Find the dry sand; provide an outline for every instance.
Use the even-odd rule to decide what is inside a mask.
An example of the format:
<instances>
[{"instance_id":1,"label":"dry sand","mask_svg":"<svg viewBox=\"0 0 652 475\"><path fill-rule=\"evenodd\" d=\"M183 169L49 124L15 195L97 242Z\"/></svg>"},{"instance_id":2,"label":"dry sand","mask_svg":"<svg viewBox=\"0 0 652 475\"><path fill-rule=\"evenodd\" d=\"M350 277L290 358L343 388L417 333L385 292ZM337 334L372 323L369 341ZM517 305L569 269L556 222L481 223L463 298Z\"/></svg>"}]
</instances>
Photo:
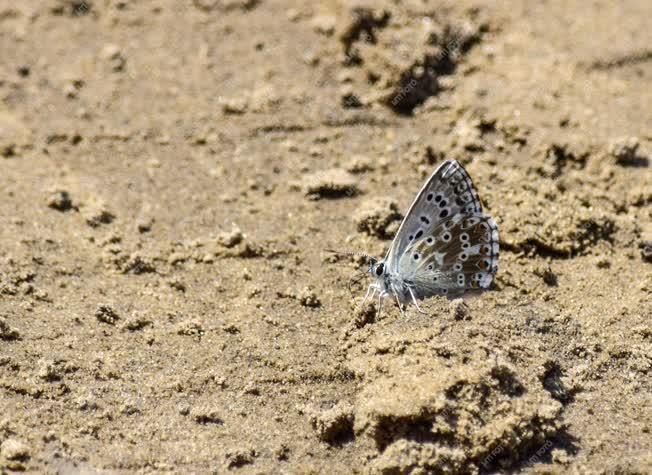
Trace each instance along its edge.
<instances>
[{"instance_id":1,"label":"dry sand","mask_svg":"<svg viewBox=\"0 0 652 475\"><path fill-rule=\"evenodd\" d=\"M649 473L652 469L652 327L652 129L652 3L645 0L459 2L231 0L67 0L0 2L0 472L97 473L163 472L320 473L474 473L497 472ZM493 290L462 302L433 297L423 303L427 316L410 309L405 317L389 302L378 319L373 305L356 309L368 282L347 286L364 261L326 254L328 248L383 255L408 205L423 181L442 160L455 158L465 165L501 231L500 269Z\"/></svg>"}]
</instances>

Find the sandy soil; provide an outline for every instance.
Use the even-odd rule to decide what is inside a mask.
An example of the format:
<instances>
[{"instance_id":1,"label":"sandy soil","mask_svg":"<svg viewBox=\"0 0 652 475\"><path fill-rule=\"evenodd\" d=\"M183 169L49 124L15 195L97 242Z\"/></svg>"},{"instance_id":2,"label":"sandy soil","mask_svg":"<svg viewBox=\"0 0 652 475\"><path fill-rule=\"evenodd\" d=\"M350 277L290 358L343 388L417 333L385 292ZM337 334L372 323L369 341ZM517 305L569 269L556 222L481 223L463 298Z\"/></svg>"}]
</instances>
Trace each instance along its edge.
<instances>
[{"instance_id":1,"label":"sandy soil","mask_svg":"<svg viewBox=\"0 0 652 475\"><path fill-rule=\"evenodd\" d=\"M324 473L473 473L502 472L649 473L652 469L652 328L652 129L652 3L646 0L509 2L334 1L313 3L284 0L65 0L0 2L0 472L97 473L161 472ZM378 319L373 304L356 309L368 283L346 284L363 266L363 260L330 256L325 248L384 255L400 219L427 175L444 159L461 160L473 178L486 209L499 222L501 237L500 269L493 290L461 302L436 297L423 302L428 316L387 305Z\"/></svg>"}]
</instances>

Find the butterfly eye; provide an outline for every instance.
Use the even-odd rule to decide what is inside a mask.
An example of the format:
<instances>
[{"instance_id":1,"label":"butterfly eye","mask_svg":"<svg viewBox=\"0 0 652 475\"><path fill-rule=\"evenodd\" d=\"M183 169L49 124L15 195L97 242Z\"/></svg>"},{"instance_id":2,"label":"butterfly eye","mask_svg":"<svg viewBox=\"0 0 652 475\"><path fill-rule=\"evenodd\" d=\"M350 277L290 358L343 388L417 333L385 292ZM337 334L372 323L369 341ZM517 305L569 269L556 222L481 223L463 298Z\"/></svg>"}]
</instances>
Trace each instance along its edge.
<instances>
[{"instance_id":1,"label":"butterfly eye","mask_svg":"<svg viewBox=\"0 0 652 475\"><path fill-rule=\"evenodd\" d=\"M382 276L384 271L384 265L385 264L381 263L376 267L375 272L375 274L378 276Z\"/></svg>"},{"instance_id":2,"label":"butterfly eye","mask_svg":"<svg viewBox=\"0 0 652 475\"><path fill-rule=\"evenodd\" d=\"M469 239L469 235L466 233L462 233L460 236L460 240L463 241L468 241Z\"/></svg>"},{"instance_id":3,"label":"butterfly eye","mask_svg":"<svg viewBox=\"0 0 652 475\"><path fill-rule=\"evenodd\" d=\"M450 241L451 237L451 234L447 232L442 235L442 239L446 242Z\"/></svg>"}]
</instances>

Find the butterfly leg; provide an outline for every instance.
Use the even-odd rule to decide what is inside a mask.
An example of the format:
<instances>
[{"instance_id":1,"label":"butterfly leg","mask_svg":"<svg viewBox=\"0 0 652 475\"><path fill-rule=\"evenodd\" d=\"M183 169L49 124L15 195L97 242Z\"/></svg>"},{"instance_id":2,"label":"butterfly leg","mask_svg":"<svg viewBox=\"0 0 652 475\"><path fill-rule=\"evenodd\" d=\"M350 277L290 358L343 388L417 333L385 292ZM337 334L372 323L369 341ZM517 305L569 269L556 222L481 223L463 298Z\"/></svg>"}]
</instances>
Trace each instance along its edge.
<instances>
[{"instance_id":1,"label":"butterfly leg","mask_svg":"<svg viewBox=\"0 0 652 475\"><path fill-rule=\"evenodd\" d=\"M427 312L423 311L419 306L417 302L417 300L413 291L411 287L408 286L407 288L408 288L410 295L418 311L423 314L427 314Z\"/></svg>"},{"instance_id":2,"label":"butterfly leg","mask_svg":"<svg viewBox=\"0 0 652 475\"><path fill-rule=\"evenodd\" d=\"M369 298L373 298L377 289L377 287L375 284L371 284L368 288L367 292L363 300L360 305L362 308L366 302Z\"/></svg>"},{"instance_id":3,"label":"butterfly leg","mask_svg":"<svg viewBox=\"0 0 652 475\"><path fill-rule=\"evenodd\" d=\"M397 290L396 292L396 287L392 284L391 288L398 305L398 307L400 311L403 316L405 315L403 307L400 300L399 299Z\"/></svg>"},{"instance_id":4,"label":"butterfly leg","mask_svg":"<svg viewBox=\"0 0 652 475\"><path fill-rule=\"evenodd\" d=\"M387 292L385 291L380 291L378 299L378 310L376 318L379 318L381 313L382 307L382 302L383 298L387 295Z\"/></svg>"},{"instance_id":5,"label":"butterfly leg","mask_svg":"<svg viewBox=\"0 0 652 475\"><path fill-rule=\"evenodd\" d=\"M405 316L405 313L402 305L400 301L399 300L397 295L395 295L397 301L398 307L400 311L402 316Z\"/></svg>"}]
</instances>

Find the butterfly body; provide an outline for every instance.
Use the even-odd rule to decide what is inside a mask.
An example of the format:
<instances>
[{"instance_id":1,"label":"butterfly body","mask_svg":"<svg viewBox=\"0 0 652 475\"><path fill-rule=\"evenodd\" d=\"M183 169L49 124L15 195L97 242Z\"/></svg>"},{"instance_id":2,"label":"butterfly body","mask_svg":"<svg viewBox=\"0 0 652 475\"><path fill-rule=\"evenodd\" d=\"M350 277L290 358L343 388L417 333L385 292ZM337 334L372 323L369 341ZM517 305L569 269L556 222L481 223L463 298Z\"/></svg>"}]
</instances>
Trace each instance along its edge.
<instances>
[{"instance_id":1,"label":"butterfly body","mask_svg":"<svg viewBox=\"0 0 652 475\"><path fill-rule=\"evenodd\" d=\"M491 217L483 213L478 195L466 170L456 161L445 161L428 179L410 207L384 259L371 265L368 272L376 279L369 288L365 299L378 293L380 299L391 295L400 306L411 301L418 305L416 300L435 295L458 296L471 289L488 289L498 269L499 241L498 227Z\"/></svg>"},{"instance_id":2,"label":"butterfly body","mask_svg":"<svg viewBox=\"0 0 652 475\"><path fill-rule=\"evenodd\" d=\"M410 298L410 287L414 285L413 282L404 280L398 273L392 273L386 270L384 260L370 266L369 273L375 277L375 281L372 285L372 288L376 289L382 296L393 295L400 304L406 303Z\"/></svg>"}]
</instances>

